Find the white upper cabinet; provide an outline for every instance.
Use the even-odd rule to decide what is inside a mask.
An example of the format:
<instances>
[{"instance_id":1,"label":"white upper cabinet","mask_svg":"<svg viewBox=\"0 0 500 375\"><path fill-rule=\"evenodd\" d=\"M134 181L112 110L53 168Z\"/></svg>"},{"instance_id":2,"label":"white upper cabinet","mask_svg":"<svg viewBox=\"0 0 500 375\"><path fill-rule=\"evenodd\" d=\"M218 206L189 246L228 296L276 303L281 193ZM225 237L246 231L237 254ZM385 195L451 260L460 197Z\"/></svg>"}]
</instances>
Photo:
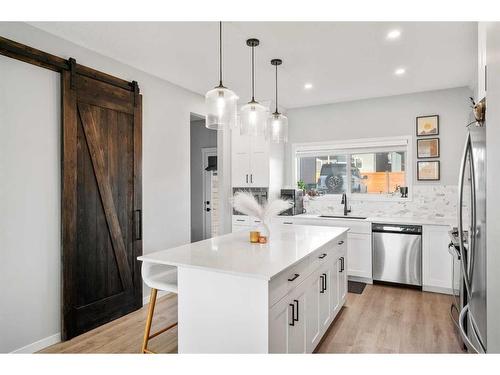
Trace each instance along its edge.
<instances>
[{"instance_id":1,"label":"white upper cabinet","mask_svg":"<svg viewBox=\"0 0 500 375\"><path fill-rule=\"evenodd\" d=\"M283 166L284 150L283 145L279 145L273 144L263 136L259 136L241 135L237 130L232 132L232 142L231 151L232 155L231 166L232 176L231 178L233 187L245 187L266 188L270 189L269 193L276 195L281 187L283 179Z\"/></svg>"},{"instance_id":2,"label":"white upper cabinet","mask_svg":"<svg viewBox=\"0 0 500 375\"><path fill-rule=\"evenodd\" d=\"M477 90L476 101L479 101L486 96L487 84L487 73L486 44L486 24L483 22L478 22L478 56L477 86Z\"/></svg>"}]
</instances>

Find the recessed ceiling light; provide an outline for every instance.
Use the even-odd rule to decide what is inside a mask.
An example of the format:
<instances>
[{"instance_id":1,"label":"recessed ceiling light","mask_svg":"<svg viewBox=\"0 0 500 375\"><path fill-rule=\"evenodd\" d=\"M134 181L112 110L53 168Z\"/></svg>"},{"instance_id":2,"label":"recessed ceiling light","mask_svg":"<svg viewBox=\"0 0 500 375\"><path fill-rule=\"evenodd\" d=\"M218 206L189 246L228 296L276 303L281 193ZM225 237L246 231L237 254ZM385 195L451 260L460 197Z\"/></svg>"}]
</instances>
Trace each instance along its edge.
<instances>
[{"instance_id":1,"label":"recessed ceiling light","mask_svg":"<svg viewBox=\"0 0 500 375\"><path fill-rule=\"evenodd\" d=\"M305 83L304 86L305 89L310 89L314 86L310 83Z\"/></svg>"},{"instance_id":2,"label":"recessed ceiling light","mask_svg":"<svg viewBox=\"0 0 500 375\"><path fill-rule=\"evenodd\" d=\"M400 76L405 74L406 72L407 71L403 68L399 68L395 70L394 74Z\"/></svg>"},{"instance_id":3,"label":"recessed ceiling light","mask_svg":"<svg viewBox=\"0 0 500 375\"><path fill-rule=\"evenodd\" d=\"M398 39L401 35L401 31L396 29L395 30L391 30L387 35L387 39L392 40Z\"/></svg>"}]
</instances>

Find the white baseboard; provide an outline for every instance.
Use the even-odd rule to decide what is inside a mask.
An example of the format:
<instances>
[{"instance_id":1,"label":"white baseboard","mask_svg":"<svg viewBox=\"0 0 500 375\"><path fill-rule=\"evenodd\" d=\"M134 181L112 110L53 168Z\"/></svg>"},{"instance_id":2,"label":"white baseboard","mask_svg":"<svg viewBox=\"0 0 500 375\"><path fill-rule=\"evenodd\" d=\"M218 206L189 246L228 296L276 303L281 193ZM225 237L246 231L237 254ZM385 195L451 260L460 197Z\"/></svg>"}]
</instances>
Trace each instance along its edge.
<instances>
[{"instance_id":1,"label":"white baseboard","mask_svg":"<svg viewBox=\"0 0 500 375\"><path fill-rule=\"evenodd\" d=\"M157 298L159 298L167 295L171 293L172 292L164 291L160 291L160 289L157 293ZM149 304L150 296L150 294L149 294L143 298L143 306Z\"/></svg>"},{"instance_id":2,"label":"white baseboard","mask_svg":"<svg viewBox=\"0 0 500 375\"><path fill-rule=\"evenodd\" d=\"M452 288L440 287L433 286L423 285L422 290L428 292L432 292L437 293L453 295L453 290Z\"/></svg>"},{"instance_id":3,"label":"white baseboard","mask_svg":"<svg viewBox=\"0 0 500 375\"><path fill-rule=\"evenodd\" d=\"M54 344L61 342L61 336L60 332L55 334L47 337L30 344L18 349L11 352L11 353L16 354L29 354L34 353Z\"/></svg>"},{"instance_id":4,"label":"white baseboard","mask_svg":"<svg viewBox=\"0 0 500 375\"><path fill-rule=\"evenodd\" d=\"M371 278L355 276L352 276L348 275L348 280L352 281L363 282L367 284L373 284L373 279Z\"/></svg>"}]
</instances>

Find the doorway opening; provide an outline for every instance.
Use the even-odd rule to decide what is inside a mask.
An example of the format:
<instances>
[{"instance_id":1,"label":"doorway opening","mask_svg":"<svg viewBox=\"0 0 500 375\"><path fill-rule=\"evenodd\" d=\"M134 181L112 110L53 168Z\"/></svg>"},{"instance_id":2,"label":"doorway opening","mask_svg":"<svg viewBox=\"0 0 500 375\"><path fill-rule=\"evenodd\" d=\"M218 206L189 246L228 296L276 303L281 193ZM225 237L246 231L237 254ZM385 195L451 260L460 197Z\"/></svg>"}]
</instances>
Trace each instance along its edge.
<instances>
[{"instance_id":1,"label":"doorway opening","mask_svg":"<svg viewBox=\"0 0 500 375\"><path fill-rule=\"evenodd\" d=\"M219 234L219 217L218 212L219 200L218 183L217 160L217 131L206 129L204 117L195 114L191 114L190 119L190 148L191 202L191 242L194 242L213 237Z\"/></svg>"}]
</instances>

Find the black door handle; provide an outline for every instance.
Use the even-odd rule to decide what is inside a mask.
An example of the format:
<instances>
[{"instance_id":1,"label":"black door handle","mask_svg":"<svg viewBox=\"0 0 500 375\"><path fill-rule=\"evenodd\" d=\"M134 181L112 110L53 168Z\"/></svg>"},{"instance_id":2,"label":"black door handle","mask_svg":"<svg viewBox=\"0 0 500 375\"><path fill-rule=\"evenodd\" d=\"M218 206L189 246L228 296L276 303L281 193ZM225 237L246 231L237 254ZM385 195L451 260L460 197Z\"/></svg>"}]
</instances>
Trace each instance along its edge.
<instances>
[{"instance_id":1,"label":"black door handle","mask_svg":"<svg viewBox=\"0 0 500 375\"><path fill-rule=\"evenodd\" d=\"M325 289L324 291L324 279L323 281L324 276L322 275L320 275L320 279L321 285L320 293L324 293Z\"/></svg>"},{"instance_id":2,"label":"black door handle","mask_svg":"<svg viewBox=\"0 0 500 375\"><path fill-rule=\"evenodd\" d=\"M208 212L212 211L211 210L211 208L207 207L206 210Z\"/></svg>"},{"instance_id":3,"label":"black door handle","mask_svg":"<svg viewBox=\"0 0 500 375\"><path fill-rule=\"evenodd\" d=\"M299 302L298 300L294 300L294 302L296 305L296 313L297 317L295 319L294 317L295 321L297 321L298 323L299 319Z\"/></svg>"},{"instance_id":4,"label":"black door handle","mask_svg":"<svg viewBox=\"0 0 500 375\"><path fill-rule=\"evenodd\" d=\"M134 235L135 240L142 240L142 210L135 210L134 213L134 220L135 228L134 233L135 231L135 237Z\"/></svg>"},{"instance_id":5,"label":"black door handle","mask_svg":"<svg viewBox=\"0 0 500 375\"><path fill-rule=\"evenodd\" d=\"M293 277L288 279L289 282L293 281L299 277L300 275L300 274L295 273Z\"/></svg>"},{"instance_id":6,"label":"black door handle","mask_svg":"<svg viewBox=\"0 0 500 375\"><path fill-rule=\"evenodd\" d=\"M206 204L209 205L210 203L210 201L206 201Z\"/></svg>"},{"instance_id":7,"label":"black door handle","mask_svg":"<svg viewBox=\"0 0 500 375\"><path fill-rule=\"evenodd\" d=\"M341 267L340 272L343 272L345 268L344 268L345 266L344 261L344 257L340 257L339 259L341 262Z\"/></svg>"},{"instance_id":8,"label":"black door handle","mask_svg":"<svg viewBox=\"0 0 500 375\"><path fill-rule=\"evenodd\" d=\"M338 245L340 245L344 244L344 241L342 240L338 242Z\"/></svg>"},{"instance_id":9,"label":"black door handle","mask_svg":"<svg viewBox=\"0 0 500 375\"><path fill-rule=\"evenodd\" d=\"M292 319L291 323L289 323L290 326L294 326L295 320L295 306L294 304L290 304L288 305L292 307Z\"/></svg>"},{"instance_id":10,"label":"black door handle","mask_svg":"<svg viewBox=\"0 0 500 375\"><path fill-rule=\"evenodd\" d=\"M324 273L323 276L324 276L323 281L324 279L324 291L328 290L327 289L327 274Z\"/></svg>"},{"instance_id":11,"label":"black door handle","mask_svg":"<svg viewBox=\"0 0 500 375\"><path fill-rule=\"evenodd\" d=\"M324 253L317 258L322 259L326 257L327 255L328 254Z\"/></svg>"}]
</instances>

